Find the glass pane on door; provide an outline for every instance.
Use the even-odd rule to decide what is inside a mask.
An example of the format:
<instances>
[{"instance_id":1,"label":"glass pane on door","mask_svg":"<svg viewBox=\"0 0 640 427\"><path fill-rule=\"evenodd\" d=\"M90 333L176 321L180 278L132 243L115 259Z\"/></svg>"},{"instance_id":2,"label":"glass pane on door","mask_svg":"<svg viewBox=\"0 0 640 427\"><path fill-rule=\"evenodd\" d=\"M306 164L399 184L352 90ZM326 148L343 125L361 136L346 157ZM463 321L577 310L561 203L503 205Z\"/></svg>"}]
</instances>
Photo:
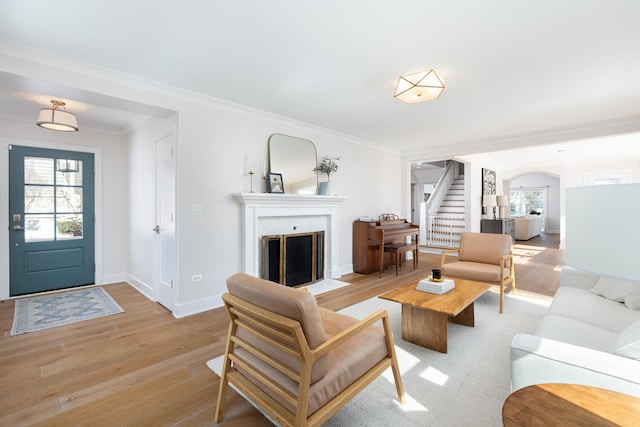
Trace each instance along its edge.
<instances>
[{"instance_id":1,"label":"glass pane on door","mask_svg":"<svg viewBox=\"0 0 640 427\"><path fill-rule=\"evenodd\" d=\"M25 156L24 161L24 196L25 242L36 242L75 239L81 239L83 235L83 196L82 177L83 161L75 160Z\"/></svg>"}]
</instances>

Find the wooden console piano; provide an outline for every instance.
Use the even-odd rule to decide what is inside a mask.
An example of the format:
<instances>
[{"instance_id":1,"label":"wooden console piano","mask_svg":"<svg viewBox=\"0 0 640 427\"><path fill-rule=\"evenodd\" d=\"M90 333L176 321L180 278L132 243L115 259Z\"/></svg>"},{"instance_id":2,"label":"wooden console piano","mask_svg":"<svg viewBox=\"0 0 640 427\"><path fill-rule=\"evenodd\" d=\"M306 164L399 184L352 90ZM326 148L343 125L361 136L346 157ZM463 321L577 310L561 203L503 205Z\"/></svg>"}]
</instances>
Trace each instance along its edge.
<instances>
[{"instance_id":1,"label":"wooden console piano","mask_svg":"<svg viewBox=\"0 0 640 427\"><path fill-rule=\"evenodd\" d=\"M392 261L390 257L385 258L384 253L384 245L399 244L415 245L415 261L417 264L417 257L419 241L419 226L411 223L405 219L396 219L394 220L364 221L354 221L353 230L353 258L354 272L358 273L367 274L377 271L381 274L384 268L390 266ZM409 236L411 239L411 243L406 242Z\"/></svg>"}]
</instances>

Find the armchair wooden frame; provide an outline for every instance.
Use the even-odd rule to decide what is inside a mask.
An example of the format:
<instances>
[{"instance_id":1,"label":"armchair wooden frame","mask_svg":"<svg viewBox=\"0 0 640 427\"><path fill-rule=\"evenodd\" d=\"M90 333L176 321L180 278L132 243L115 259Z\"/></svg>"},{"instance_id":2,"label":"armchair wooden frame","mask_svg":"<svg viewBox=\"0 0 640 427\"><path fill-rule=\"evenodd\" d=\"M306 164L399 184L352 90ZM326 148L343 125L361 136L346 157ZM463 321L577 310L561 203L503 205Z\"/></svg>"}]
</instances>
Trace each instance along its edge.
<instances>
[{"instance_id":1,"label":"armchair wooden frame","mask_svg":"<svg viewBox=\"0 0 640 427\"><path fill-rule=\"evenodd\" d=\"M515 272L515 268L513 260L513 253L501 256L500 269L500 280L496 282L481 280L483 282L500 285L499 313L503 313L504 297L504 289L507 284L511 283L512 293L515 293L516 289ZM441 266L445 264L447 256L452 254L459 253L459 249L444 249L442 252L440 264ZM507 267L509 270L509 276L505 277L504 271ZM473 280L473 279L465 276L465 279Z\"/></svg>"},{"instance_id":2,"label":"armchair wooden frame","mask_svg":"<svg viewBox=\"0 0 640 427\"><path fill-rule=\"evenodd\" d=\"M229 385L241 393L256 407L278 424L285 426L320 426L388 368L392 368L399 400L404 403L404 391L394 347L393 337L387 312L381 309L310 350L300 322L261 308L226 292L222 297L229 316L230 320L215 417L217 423L223 419L226 393ZM356 381L343 390L312 414L308 416L308 401L312 368L317 360L378 321L382 321L388 355ZM283 352L300 360L300 370L293 369L262 351L237 334L241 328L254 337L267 342ZM272 367L298 384L297 394L293 394L259 370L245 357L235 351L238 346L244 349L247 353ZM253 377L263 388L259 387L237 370L238 368ZM280 403L274 396L294 407L295 414Z\"/></svg>"}]
</instances>

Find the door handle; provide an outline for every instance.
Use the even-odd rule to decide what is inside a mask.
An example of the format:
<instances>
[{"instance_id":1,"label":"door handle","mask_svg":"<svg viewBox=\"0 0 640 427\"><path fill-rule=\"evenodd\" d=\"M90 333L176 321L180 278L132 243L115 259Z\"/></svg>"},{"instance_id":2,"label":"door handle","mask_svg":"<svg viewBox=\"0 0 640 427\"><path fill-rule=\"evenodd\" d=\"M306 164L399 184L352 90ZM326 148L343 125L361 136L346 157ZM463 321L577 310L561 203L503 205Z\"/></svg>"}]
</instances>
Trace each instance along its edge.
<instances>
[{"instance_id":1,"label":"door handle","mask_svg":"<svg viewBox=\"0 0 640 427\"><path fill-rule=\"evenodd\" d=\"M152 230L158 234L160 233L160 229L159 225L156 225Z\"/></svg>"},{"instance_id":2,"label":"door handle","mask_svg":"<svg viewBox=\"0 0 640 427\"><path fill-rule=\"evenodd\" d=\"M25 229L25 228L19 225L15 225L11 228L15 231L24 231Z\"/></svg>"}]
</instances>

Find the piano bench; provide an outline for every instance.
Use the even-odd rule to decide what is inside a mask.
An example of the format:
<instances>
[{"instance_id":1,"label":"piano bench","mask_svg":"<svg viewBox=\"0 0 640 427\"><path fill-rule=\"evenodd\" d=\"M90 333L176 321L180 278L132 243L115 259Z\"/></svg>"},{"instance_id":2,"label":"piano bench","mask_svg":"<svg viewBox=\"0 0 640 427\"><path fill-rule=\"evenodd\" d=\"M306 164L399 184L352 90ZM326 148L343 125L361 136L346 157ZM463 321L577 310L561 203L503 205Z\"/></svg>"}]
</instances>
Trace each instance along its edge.
<instances>
[{"instance_id":1,"label":"piano bench","mask_svg":"<svg viewBox=\"0 0 640 427\"><path fill-rule=\"evenodd\" d=\"M402 260L405 256L406 252L411 251L413 252L413 268L415 269L417 265L418 251L418 247L416 243L393 243L384 245L384 252L388 252L395 255L395 263L396 275L398 275L398 267L402 264Z\"/></svg>"}]
</instances>

